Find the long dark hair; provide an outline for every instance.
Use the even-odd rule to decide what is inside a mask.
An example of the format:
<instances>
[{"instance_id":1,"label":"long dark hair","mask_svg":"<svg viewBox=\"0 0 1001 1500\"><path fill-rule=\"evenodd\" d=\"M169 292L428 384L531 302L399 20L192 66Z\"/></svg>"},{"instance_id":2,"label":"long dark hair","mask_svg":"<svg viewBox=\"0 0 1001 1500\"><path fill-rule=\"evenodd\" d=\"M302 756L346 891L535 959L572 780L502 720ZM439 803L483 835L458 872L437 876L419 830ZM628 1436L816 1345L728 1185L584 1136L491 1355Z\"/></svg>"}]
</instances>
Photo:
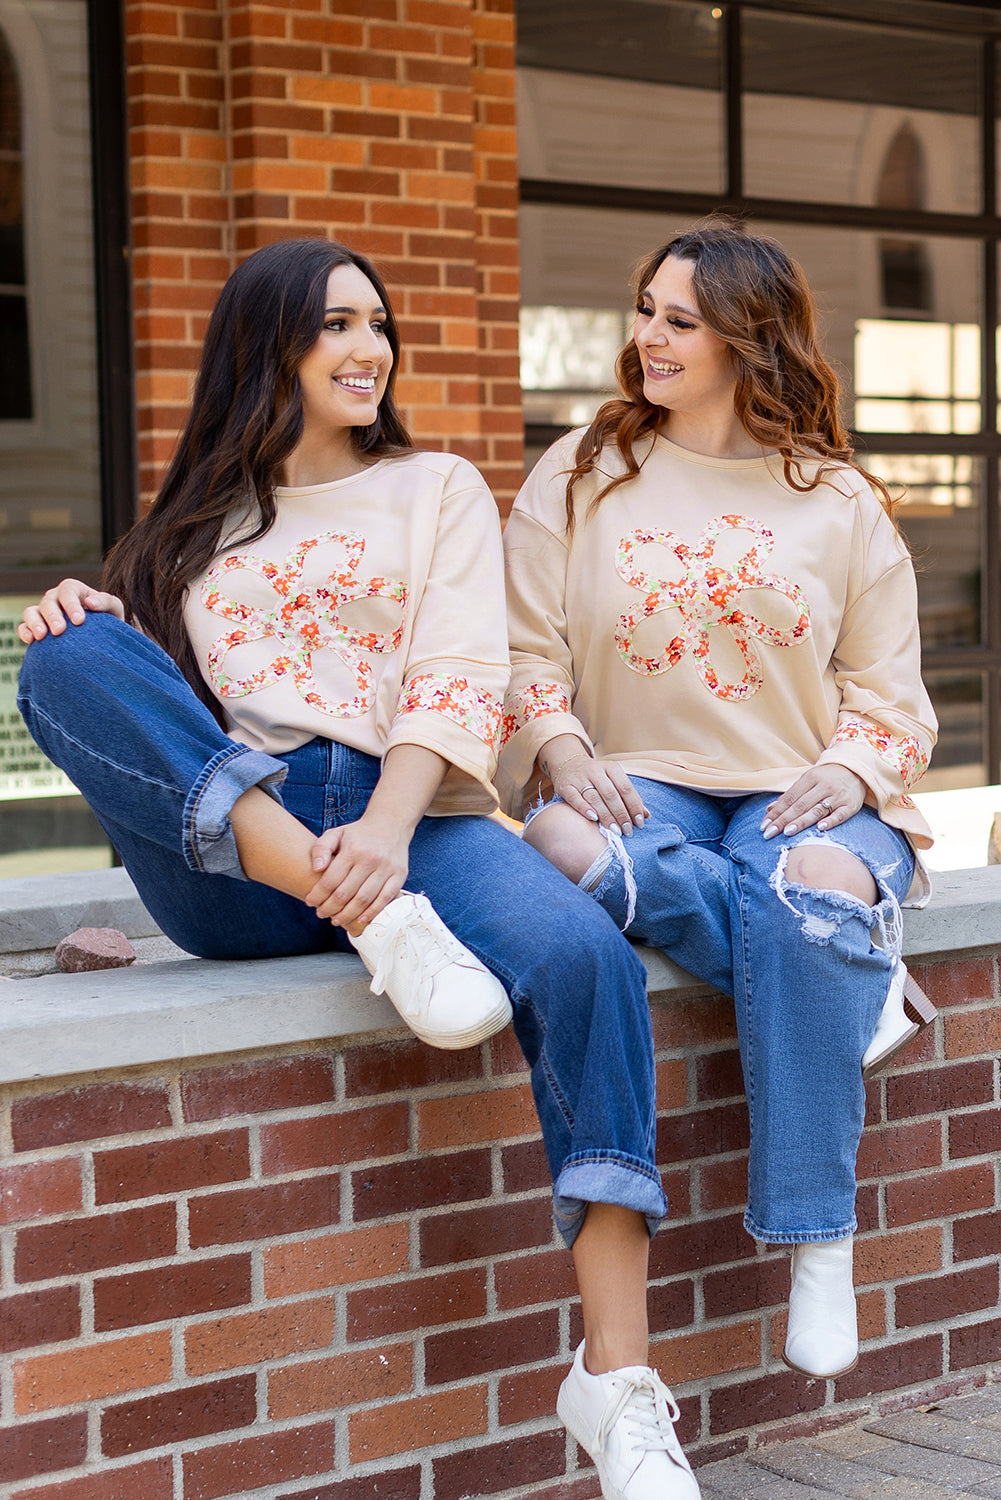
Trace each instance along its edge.
<instances>
[{"instance_id":1,"label":"long dark hair","mask_svg":"<svg viewBox=\"0 0 1001 1500\"><path fill-rule=\"evenodd\" d=\"M304 421L298 368L323 329L328 275L338 266L353 265L370 280L386 310L385 331L394 362L375 423L351 430L358 456L391 457L413 452L413 443L393 398L400 351L398 326L382 279L367 258L340 243L311 239L279 241L257 251L239 266L225 284L210 319L188 420L165 478L151 509L116 545L105 563L105 587L123 599L127 618L167 650L203 702L223 724L223 711L201 676L182 619L187 586L205 571L219 548L225 523L242 509L248 516L248 529L240 541L253 542L271 527L277 514L274 493L286 461L302 436Z\"/></svg>"},{"instance_id":2,"label":"long dark hair","mask_svg":"<svg viewBox=\"0 0 1001 1500\"><path fill-rule=\"evenodd\" d=\"M637 302L668 256L692 263L695 306L709 328L728 345L736 376L734 407L742 427L755 442L782 455L785 480L795 491L810 492L841 464L856 468L874 488L892 519L894 502L885 484L855 463L851 443L838 409L839 379L818 346L815 301L800 267L775 240L749 234L736 224L718 218L681 235L643 259L633 275ZM666 412L645 399L640 355L632 338L617 357L616 372L623 397L605 402L580 440L567 484L567 531L574 526L573 491L578 481L593 470L604 444L613 440L625 462L625 471L611 479L591 501L592 510L610 492L640 472L633 444L658 430Z\"/></svg>"}]
</instances>

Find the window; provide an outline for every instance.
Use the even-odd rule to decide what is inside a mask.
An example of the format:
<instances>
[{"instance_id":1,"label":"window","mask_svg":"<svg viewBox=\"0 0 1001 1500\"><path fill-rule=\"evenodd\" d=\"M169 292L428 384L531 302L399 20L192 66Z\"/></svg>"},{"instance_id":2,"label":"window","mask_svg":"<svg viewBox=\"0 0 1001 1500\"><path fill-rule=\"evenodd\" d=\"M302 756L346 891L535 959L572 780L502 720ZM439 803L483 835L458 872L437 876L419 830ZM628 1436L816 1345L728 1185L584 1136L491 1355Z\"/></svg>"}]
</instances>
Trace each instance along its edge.
<instances>
[{"instance_id":1,"label":"window","mask_svg":"<svg viewBox=\"0 0 1001 1500\"><path fill-rule=\"evenodd\" d=\"M529 454L534 457L566 426L588 420L614 381L608 354L630 311L629 270L641 256L714 208L728 208L779 239L803 265L823 311L825 348L837 364L862 463L909 490L900 518L916 558L926 678L943 727L927 788L1001 781L1001 547L997 247L1001 232L995 175L1001 164L1001 6L886 0L736 0L720 6L641 0L616 5L568 0L517 0L522 98L577 99L576 154L558 148L571 126L555 110L531 109L519 120L522 148L523 373ZM584 118L594 89L603 90L600 119ZM622 171L613 171L614 153L625 140ZM612 13L624 22L613 38Z\"/></svg>"},{"instance_id":2,"label":"window","mask_svg":"<svg viewBox=\"0 0 1001 1500\"><path fill-rule=\"evenodd\" d=\"M30 419L33 413L32 376L29 345L25 265L22 112L21 90L14 58L4 35L0 30L0 422Z\"/></svg>"},{"instance_id":3,"label":"window","mask_svg":"<svg viewBox=\"0 0 1001 1500\"><path fill-rule=\"evenodd\" d=\"M83 0L0 0L0 875L110 862L105 836L73 787L35 748L15 708L16 679L22 648L14 630L23 606L67 573L97 581L104 548L134 508L132 412L127 273L121 233L125 218L124 119L120 6ZM61 853L25 866L22 851L38 856L47 846ZM96 165L99 210L94 213Z\"/></svg>"}]
</instances>

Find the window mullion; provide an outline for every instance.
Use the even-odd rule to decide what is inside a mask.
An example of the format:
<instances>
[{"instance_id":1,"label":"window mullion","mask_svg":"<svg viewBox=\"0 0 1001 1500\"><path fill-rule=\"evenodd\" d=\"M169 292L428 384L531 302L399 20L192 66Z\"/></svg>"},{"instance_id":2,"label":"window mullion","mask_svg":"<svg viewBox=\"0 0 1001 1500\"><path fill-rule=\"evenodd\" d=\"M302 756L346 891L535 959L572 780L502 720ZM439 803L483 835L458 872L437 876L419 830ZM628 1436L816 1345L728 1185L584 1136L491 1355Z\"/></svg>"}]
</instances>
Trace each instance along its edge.
<instances>
[{"instance_id":1,"label":"window mullion","mask_svg":"<svg viewBox=\"0 0 1001 1500\"><path fill-rule=\"evenodd\" d=\"M739 204L743 198L744 178L741 13L738 5L730 4L725 7L723 35L723 57L726 158L726 197L733 204Z\"/></svg>"}]
</instances>

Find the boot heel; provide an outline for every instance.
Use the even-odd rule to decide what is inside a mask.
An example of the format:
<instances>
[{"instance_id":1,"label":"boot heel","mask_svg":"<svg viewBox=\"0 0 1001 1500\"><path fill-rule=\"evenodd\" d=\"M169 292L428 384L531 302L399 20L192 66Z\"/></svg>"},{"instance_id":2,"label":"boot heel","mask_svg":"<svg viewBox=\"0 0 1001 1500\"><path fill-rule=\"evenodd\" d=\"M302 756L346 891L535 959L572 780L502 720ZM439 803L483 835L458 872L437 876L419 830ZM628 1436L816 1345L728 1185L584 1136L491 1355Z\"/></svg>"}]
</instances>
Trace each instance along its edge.
<instances>
[{"instance_id":1,"label":"boot heel","mask_svg":"<svg viewBox=\"0 0 1001 1500\"><path fill-rule=\"evenodd\" d=\"M905 1046L934 1020L937 1014L936 1008L909 974L902 961L898 960L891 979L889 991L874 1035L862 1058L862 1075L867 1080L892 1061Z\"/></svg>"},{"instance_id":2,"label":"boot heel","mask_svg":"<svg viewBox=\"0 0 1001 1500\"><path fill-rule=\"evenodd\" d=\"M918 1024L919 1032L935 1020L938 1010L909 973L905 980L903 998L904 1008L909 1017Z\"/></svg>"}]
</instances>

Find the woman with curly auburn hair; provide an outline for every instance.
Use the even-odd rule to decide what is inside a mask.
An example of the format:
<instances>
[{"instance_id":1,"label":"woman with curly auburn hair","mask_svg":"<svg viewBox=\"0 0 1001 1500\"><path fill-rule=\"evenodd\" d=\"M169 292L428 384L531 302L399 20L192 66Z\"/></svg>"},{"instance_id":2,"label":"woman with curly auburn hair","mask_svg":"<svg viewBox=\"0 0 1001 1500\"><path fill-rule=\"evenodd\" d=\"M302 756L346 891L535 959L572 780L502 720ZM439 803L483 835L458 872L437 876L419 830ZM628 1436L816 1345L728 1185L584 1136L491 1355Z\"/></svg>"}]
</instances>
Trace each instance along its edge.
<instances>
[{"instance_id":1,"label":"woman with curly auburn hair","mask_svg":"<svg viewBox=\"0 0 1001 1500\"><path fill-rule=\"evenodd\" d=\"M856 1155L864 1120L864 1075L887 1062L934 1012L901 962L901 903L927 892L914 852L931 839L907 792L925 769L935 738L935 717L921 681L915 582L885 486L856 465L838 410L838 380L817 345L814 303L801 270L776 242L712 220L660 248L639 266L634 334L617 361L622 397L605 403L589 427L558 440L526 481L506 530L512 664L499 780L511 811L523 809L526 787L543 784L549 799L531 809L524 836L602 906L630 938L660 947L692 973L734 997L751 1132L746 1230L759 1241L793 1247L786 1364L810 1377L836 1377L856 1364L858 1343L852 1271ZM634 1218L636 1275L643 1274L646 1229ZM582 1418L570 1430L594 1452L594 1437Z\"/></svg>"}]
</instances>

